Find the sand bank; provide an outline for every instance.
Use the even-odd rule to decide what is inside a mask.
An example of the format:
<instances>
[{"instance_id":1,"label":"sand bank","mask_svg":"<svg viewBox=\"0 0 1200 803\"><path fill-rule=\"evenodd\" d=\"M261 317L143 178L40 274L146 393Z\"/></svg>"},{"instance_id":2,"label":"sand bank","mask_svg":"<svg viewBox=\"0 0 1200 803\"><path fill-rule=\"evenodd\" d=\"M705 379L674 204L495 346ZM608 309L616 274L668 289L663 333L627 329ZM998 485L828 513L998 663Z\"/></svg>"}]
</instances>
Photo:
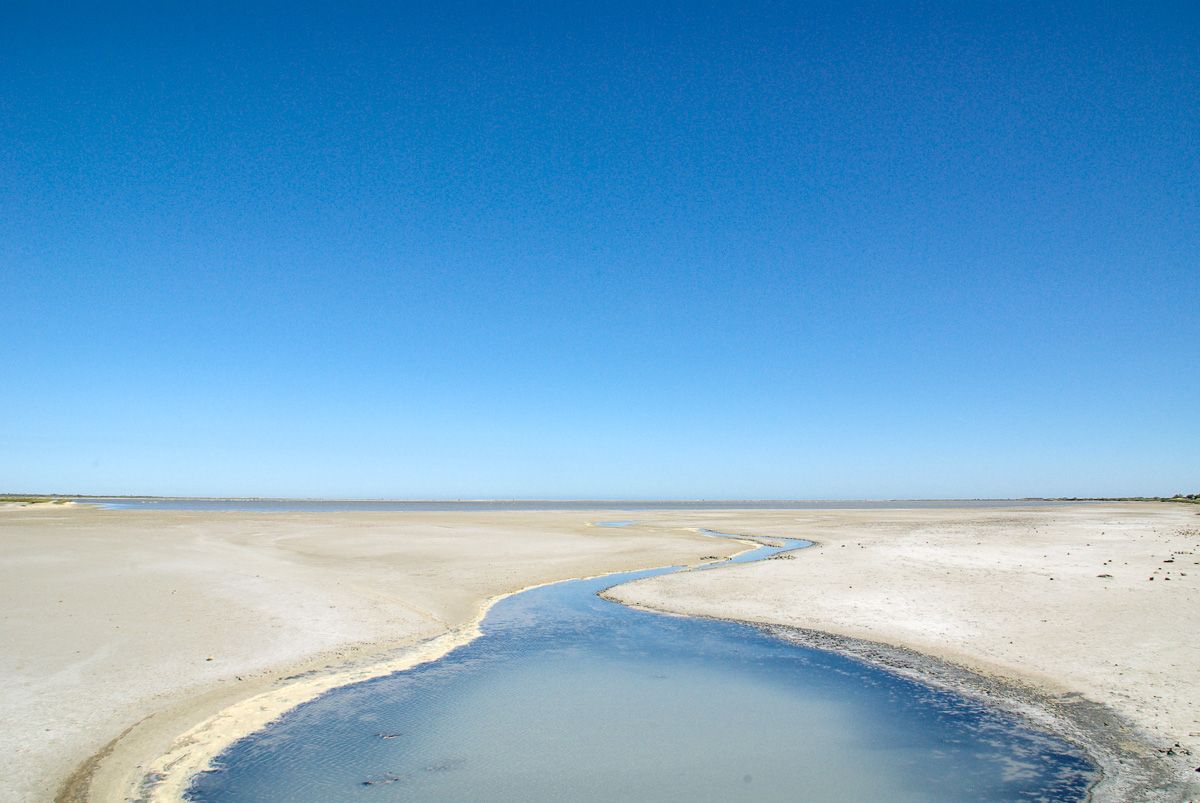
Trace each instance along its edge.
<instances>
[{"instance_id":1,"label":"sand bank","mask_svg":"<svg viewBox=\"0 0 1200 803\"><path fill-rule=\"evenodd\" d=\"M589 527L591 521L622 516L587 512L389 513L268 513L98 510L81 506L37 505L0 509L0 720L0 801L51 800L71 775L66 797L122 800L150 770L200 768L209 752L325 688L429 658L470 637L488 600L525 587L574 577L678 563L737 552L743 545L662 529Z\"/></svg>"},{"instance_id":2,"label":"sand bank","mask_svg":"<svg viewBox=\"0 0 1200 803\"><path fill-rule=\"evenodd\" d=\"M787 559L728 567L717 571L664 576L618 587L608 594L626 603L663 611L786 626L799 638L882 662L900 662L917 675L943 671L919 660L923 654L1007 686L984 691L1060 704L1090 701L1119 715L1106 725L1102 717L1094 725L1117 730L1106 741L1129 757L1161 778L1175 778L1167 799L1192 799L1200 791L1200 621L1200 510L1189 505L1123 503L1006 510L850 510L705 513L656 518L661 525L710 526L726 532L807 537L819 543ZM892 645L903 650L879 651L871 645ZM844 637L821 642L820 633ZM1109 772L1127 771L1118 763Z\"/></svg>"}]
</instances>

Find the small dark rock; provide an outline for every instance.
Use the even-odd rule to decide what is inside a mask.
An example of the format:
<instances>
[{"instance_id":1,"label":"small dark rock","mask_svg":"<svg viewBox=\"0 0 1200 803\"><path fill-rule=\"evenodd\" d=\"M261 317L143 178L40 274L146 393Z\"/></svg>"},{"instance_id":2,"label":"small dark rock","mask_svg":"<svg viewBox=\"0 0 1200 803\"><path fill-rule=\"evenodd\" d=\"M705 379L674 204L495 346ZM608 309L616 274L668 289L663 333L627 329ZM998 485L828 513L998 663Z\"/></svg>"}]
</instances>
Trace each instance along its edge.
<instances>
[{"instance_id":1,"label":"small dark rock","mask_svg":"<svg viewBox=\"0 0 1200 803\"><path fill-rule=\"evenodd\" d=\"M391 773L385 773L385 774L368 778L361 782L361 785L366 786L385 785L395 783L404 780L404 777Z\"/></svg>"}]
</instances>

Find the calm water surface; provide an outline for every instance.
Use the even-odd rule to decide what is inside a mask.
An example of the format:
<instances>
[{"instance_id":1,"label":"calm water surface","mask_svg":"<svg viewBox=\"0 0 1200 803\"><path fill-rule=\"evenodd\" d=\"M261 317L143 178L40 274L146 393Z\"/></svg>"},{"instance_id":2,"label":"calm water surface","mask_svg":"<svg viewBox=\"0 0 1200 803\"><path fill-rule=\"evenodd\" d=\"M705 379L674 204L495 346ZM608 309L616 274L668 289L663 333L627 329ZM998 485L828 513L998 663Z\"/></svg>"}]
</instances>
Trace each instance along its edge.
<instances>
[{"instance_id":1,"label":"calm water surface","mask_svg":"<svg viewBox=\"0 0 1200 803\"><path fill-rule=\"evenodd\" d=\"M595 595L605 587L673 570L654 570L565 582L518 594L497 604L484 620L484 636L439 660L401 673L335 690L296 709L262 732L240 741L220 758L221 769L198 777L187 794L194 801L522 801L615 800L663 801L752 800L876 801L1078 800L1084 798L1094 770L1072 746L974 703L836 655L790 644L743 624L651 614L608 602ZM741 561L761 559L808 542L793 541L740 556Z\"/></svg>"},{"instance_id":2,"label":"calm water surface","mask_svg":"<svg viewBox=\"0 0 1200 803\"><path fill-rule=\"evenodd\" d=\"M80 497L74 501L117 509L142 509L212 511L279 512L399 511L424 512L551 511L587 511L602 510L625 511L682 510L768 510L926 508L990 508L1055 506L1071 503L1048 500L724 500L674 501L586 500L582 501L494 500L484 501L410 500L405 501L361 500L233 499Z\"/></svg>"}]
</instances>

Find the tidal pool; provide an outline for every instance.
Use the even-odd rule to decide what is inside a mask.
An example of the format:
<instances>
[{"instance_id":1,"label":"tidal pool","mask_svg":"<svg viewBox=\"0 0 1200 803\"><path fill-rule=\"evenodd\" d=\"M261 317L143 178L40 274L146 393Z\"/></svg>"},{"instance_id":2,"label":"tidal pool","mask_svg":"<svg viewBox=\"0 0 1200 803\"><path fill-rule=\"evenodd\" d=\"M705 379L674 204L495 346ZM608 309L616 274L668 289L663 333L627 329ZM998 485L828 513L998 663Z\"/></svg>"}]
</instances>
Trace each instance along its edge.
<instances>
[{"instance_id":1,"label":"tidal pool","mask_svg":"<svg viewBox=\"0 0 1200 803\"><path fill-rule=\"evenodd\" d=\"M493 607L483 623L483 636L433 663L329 692L225 751L216 770L196 777L186 796L194 801L532 801L595 800L692 801L749 799L830 801L1077 800L1085 798L1095 770L1076 747L966 698L933 689L852 659L782 641L750 626L721 621L668 616L632 609L598 598L597 592L620 583L679 569L660 569L563 582L510 596ZM740 561L764 559L808 542L790 541L739 556Z\"/></svg>"}]
</instances>

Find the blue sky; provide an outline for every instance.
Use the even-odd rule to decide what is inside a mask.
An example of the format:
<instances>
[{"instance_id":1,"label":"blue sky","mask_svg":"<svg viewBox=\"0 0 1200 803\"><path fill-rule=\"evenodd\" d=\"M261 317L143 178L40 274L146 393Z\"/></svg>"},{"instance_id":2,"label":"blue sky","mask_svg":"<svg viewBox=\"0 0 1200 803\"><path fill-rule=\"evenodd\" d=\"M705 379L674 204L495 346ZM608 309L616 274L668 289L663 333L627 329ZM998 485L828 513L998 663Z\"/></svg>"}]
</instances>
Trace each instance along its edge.
<instances>
[{"instance_id":1,"label":"blue sky","mask_svg":"<svg viewBox=\"0 0 1200 803\"><path fill-rule=\"evenodd\" d=\"M0 490L162 494L476 498L820 498L1158 494L1200 489L1200 301L1200 14L1193 4L729 4L465 5L145 4L110 7L7 3L0 26L0 374Z\"/></svg>"}]
</instances>

